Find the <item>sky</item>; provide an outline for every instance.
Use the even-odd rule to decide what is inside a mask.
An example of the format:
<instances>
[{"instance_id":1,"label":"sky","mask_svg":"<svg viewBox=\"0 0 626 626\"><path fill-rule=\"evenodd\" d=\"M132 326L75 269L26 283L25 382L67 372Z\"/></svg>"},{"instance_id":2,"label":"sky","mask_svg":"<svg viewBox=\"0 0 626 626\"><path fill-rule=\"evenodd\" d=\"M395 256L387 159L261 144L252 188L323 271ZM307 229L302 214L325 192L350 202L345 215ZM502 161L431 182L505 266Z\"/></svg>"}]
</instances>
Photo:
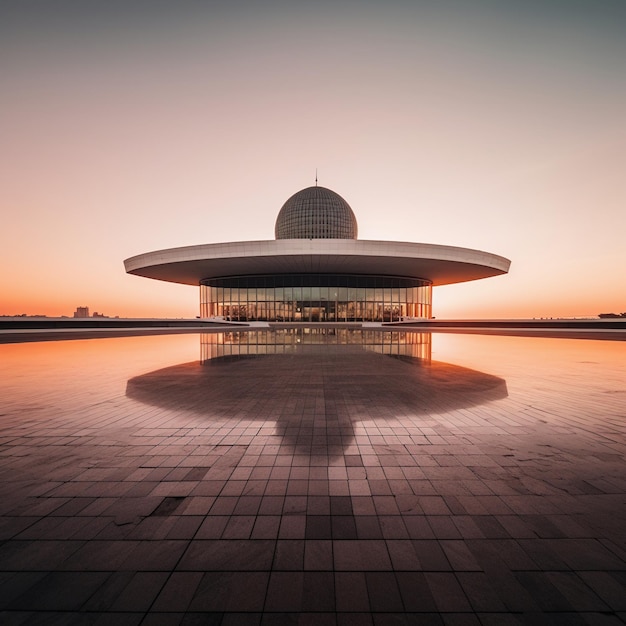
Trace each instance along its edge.
<instances>
[{"instance_id":1,"label":"sky","mask_svg":"<svg viewBox=\"0 0 626 626\"><path fill-rule=\"evenodd\" d=\"M420 242L473 248L505 256L513 261L508 275L434 289L433 313L439 318L558 317L626 311L626 4L623 0L422 0L284 2L185 0L0 0L0 314L71 315L77 306L121 317L193 317L199 313L199 289L126 275L123 259L158 249L217 242L273 239L276 215L287 198L316 180L344 197L357 216L360 239Z\"/></svg>"}]
</instances>

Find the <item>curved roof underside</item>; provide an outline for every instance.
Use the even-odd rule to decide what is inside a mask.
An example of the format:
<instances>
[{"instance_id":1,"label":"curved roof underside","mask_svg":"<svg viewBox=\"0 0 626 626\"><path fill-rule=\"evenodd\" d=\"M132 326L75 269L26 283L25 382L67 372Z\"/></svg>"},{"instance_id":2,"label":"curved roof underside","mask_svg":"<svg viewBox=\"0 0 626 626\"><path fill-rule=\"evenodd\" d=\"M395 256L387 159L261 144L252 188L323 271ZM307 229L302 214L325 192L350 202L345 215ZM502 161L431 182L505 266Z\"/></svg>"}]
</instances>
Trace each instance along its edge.
<instances>
[{"instance_id":1,"label":"curved roof underside","mask_svg":"<svg viewBox=\"0 0 626 626\"><path fill-rule=\"evenodd\" d=\"M276 240L208 244L153 251L124 260L126 271L131 274L164 281L193 285L198 285L202 279L231 276L308 273L404 276L430 280L436 286L475 280L507 273L511 262L504 257L476 250L449 246L415 243L336 239L283 239Z\"/></svg>"}]
</instances>

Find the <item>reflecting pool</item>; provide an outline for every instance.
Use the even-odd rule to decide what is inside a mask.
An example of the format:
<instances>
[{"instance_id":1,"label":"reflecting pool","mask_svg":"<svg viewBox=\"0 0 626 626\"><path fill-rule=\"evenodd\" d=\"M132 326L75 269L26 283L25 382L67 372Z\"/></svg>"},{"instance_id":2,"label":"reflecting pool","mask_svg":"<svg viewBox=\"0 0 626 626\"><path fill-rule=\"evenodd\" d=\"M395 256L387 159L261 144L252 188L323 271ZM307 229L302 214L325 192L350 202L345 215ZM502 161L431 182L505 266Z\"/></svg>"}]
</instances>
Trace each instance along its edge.
<instances>
[{"instance_id":1,"label":"reflecting pool","mask_svg":"<svg viewBox=\"0 0 626 626\"><path fill-rule=\"evenodd\" d=\"M624 616L626 463L626 346L624 342L337 329L291 330L152 336L0 345L0 615L3 623L150 623L266 623L262 620L325 624L397 622L547 623L610 622Z\"/></svg>"}]
</instances>

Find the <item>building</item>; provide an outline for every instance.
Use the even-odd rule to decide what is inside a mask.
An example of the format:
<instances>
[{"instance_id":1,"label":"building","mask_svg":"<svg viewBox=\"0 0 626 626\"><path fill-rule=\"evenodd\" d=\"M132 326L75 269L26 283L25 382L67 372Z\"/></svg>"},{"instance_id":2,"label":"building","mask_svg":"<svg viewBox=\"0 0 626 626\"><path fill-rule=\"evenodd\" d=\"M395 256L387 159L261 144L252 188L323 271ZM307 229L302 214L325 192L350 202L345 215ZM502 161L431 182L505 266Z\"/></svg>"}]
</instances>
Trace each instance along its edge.
<instances>
[{"instance_id":1,"label":"building","mask_svg":"<svg viewBox=\"0 0 626 626\"><path fill-rule=\"evenodd\" d=\"M124 260L126 271L139 276L200 287L200 314L202 318L224 318L232 321L315 322L390 322L410 318L432 318L432 287L494 276L508 272L510 261L500 256L476 250L431 244L359 240L357 221L349 204L334 191L316 185L299 191L289 198L280 210L275 225L275 240L209 244L175 248L146 253Z\"/></svg>"},{"instance_id":2,"label":"building","mask_svg":"<svg viewBox=\"0 0 626 626\"><path fill-rule=\"evenodd\" d=\"M73 315L74 318L87 318L90 316L89 311L89 307L80 307L79 305Z\"/></svg>"}]
</instances>

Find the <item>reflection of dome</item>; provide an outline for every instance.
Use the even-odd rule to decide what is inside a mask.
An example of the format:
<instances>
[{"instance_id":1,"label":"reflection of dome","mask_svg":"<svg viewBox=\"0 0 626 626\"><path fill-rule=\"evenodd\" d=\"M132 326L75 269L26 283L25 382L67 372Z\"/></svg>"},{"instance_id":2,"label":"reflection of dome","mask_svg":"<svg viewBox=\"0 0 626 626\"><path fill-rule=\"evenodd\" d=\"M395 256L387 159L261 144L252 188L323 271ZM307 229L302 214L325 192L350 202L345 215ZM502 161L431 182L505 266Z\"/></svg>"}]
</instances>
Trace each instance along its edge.
<instances>
[{"instance_id":1,"label":"reflection of dome","mask_svg":"<svg viewBox=\"0 0 626 626\"><path fill-rule=\"evenodd\" d=\"M314 186L302 190L296 193L287 200L281 209L277 218L275 228L275 239L356 239L358 230L356 218L352 210L346 201L336 193L324 187Z\"/></svg>"},{"instance_id":2,"label":"reflection of dome","mask_svg":"<svg viewBox=\"0 0 626 626\"><path fill-rule=\"evenodd\" d=\"M264 433L271 424L275 426L275 438L285 449L296 450L297 455L335 458L345 455L364 419L369 422L377 415L381 426L389 426L389 419L397 419L416 428L432 423L433 412L445 414L505 398L508 394L505 379L456 365L430 360L431 338L429 333L326 328L291 329L201 334L201 360L172 366L128 379L125 395L130 399L166 410L185 411L186 416L198 429L204 424L213 427L236 416L241 426L264 424ZM305 406L328 408L322 428L291 408L295 398ZM240 393L245 387L250 393ZM416 359L410 355L424 355ZM357 405L364 410L353 410Z\"/></svg>"}]
</instances>

